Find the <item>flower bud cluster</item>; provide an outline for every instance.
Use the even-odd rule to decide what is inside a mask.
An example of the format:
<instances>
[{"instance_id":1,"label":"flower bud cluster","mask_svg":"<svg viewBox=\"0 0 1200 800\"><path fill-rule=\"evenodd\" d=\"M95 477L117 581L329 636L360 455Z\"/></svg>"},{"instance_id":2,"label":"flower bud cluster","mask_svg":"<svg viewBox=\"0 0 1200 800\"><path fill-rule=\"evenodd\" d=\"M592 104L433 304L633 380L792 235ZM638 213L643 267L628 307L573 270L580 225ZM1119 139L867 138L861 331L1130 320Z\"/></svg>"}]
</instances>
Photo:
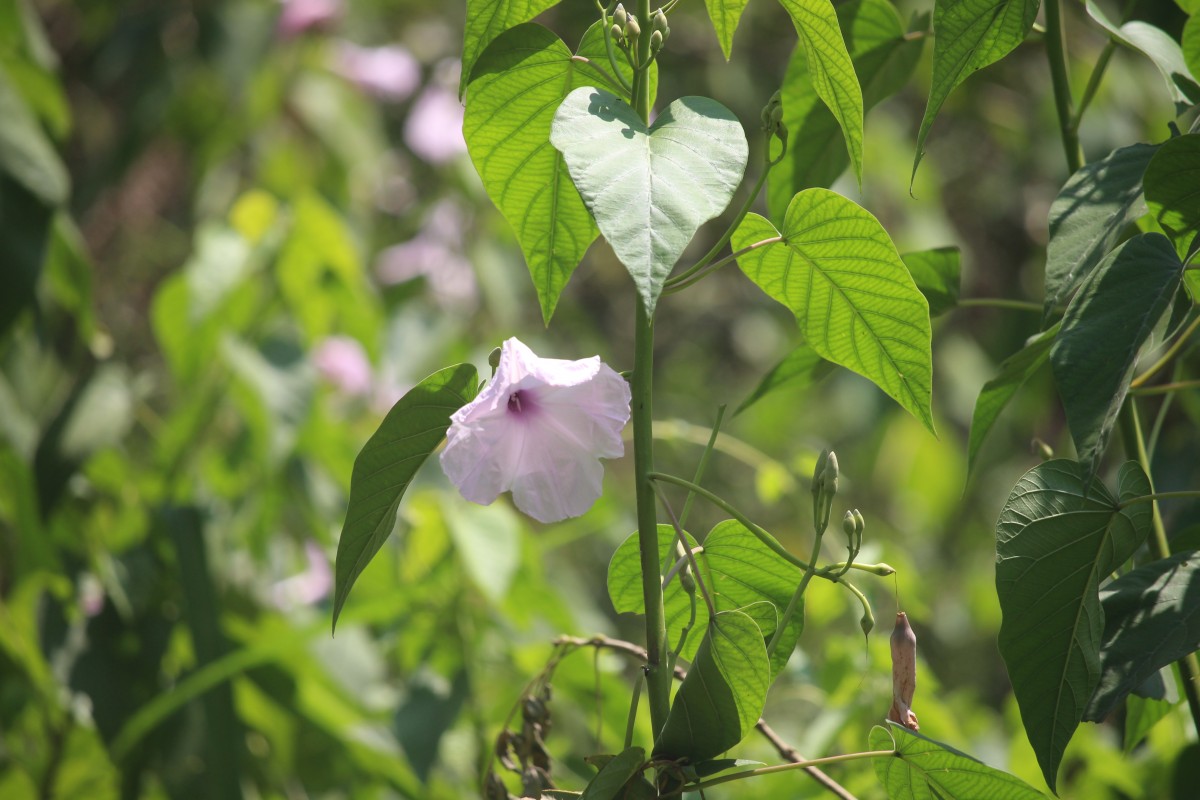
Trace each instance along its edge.
<instances>
[{"instance_id":1,"label":"flower bud cluster","mask_svg":"<svg viewBox=\"0 0 1200 800\"><path fill-rule=\"evenodd\" d=\"M814 529L819 536L827 529L833 500L837 493L839 481L839 470L837 456L833 451L823 450L817 460L814 470L811 490L813 499L813 517Z\"/></svg>"},{"instance_id":2,"label":"flower bud cluster","mask_svg":"<svg viewBox=\"0 0 1200 800\"><path fill-rule=\"evenodd\" d=\"M635 61L639 41L642 34L641 25L636 14L629 13L622 4L618 3L611 17L612 22L610 33L617 45L626 48L631 59ZM670 35L670 30L665 13L660 7L652 14L650 22L650 51L652 58L662 49Z\"/></svg>"},{"instance_id":3,"label":"flower bud cluster","mask_svg":"<svg viewBox=\"0 0 1200 800\"><path fill-rule=\"evenodd\" d=\"M779 139L786 150L788 136L788 130L783 120L783 109L781 91L776 90L762 110L760 117L761 125L764 132Z\"/></svg>"}]
</instances>

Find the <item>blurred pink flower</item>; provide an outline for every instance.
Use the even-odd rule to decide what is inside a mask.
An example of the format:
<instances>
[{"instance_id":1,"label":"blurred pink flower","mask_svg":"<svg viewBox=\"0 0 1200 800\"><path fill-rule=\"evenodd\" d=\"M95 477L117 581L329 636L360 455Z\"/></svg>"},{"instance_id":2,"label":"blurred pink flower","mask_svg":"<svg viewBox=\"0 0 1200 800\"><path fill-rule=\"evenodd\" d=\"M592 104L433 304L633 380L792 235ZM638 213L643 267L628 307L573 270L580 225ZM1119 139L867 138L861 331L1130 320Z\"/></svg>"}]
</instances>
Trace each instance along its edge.
<instances>
[{"instance_id":1,"label":"blurred pink flower","mask_svg":"<svg viewBox=\"0 0 1200 800\"><path fill-rule=\"evenodd\" d=\"M624 454L621 432L629 418L631 393L626 381L597 357L573 361L539 358L518 339L504 341L497 372L477 398L453 414L445 448L440 458L443 470L467 500L487 506L502 492L511 491L516 508L542 522L552 522L584 514L600 496L603 473L599 458L617 458Z\"/></svg>"},{"instance_id":2,"label":"blurred pink flower","mask_svg":"<svg viewBox=\"0 0 1200 800\"><path fill-rule=\"evenodd\" d=\"M304 544L307 564L305 571L274 584L271 589L272 601L277 608L286 610L300 606L314 604L325 598L333 588L333 576L324 552L315 542L309 541Z\"/></svg>"},{"instance_id":3,"label":"blurred pink flower","mask_svg":"<svg viewBox=\"0 0 1200 800\"><path fill-rule=\"evenodd\" d=\"M452 201L439 201L427 212L421 232L411 240L387 248L378 255L374 267L378 279L385 284L401 283L420 277L425 278L436 302L447 310L468 311L475 309L478 298L478 289L473 268L457 249L462 241L462 233L468 223L461 209Z\"/></svg>"},{"instance_id":4,"label":"blurred pink flower","mask_svg":"<svg viewBox=\"0 0 1200 800\"><path fill-rule=\"evenodd\" d=\"M359 46L350 42L341 42L339 46L334 67L335 71L367 93L383 101L398 102L410 96L420 83L421 71L419 63L407 49L397 45L369 48Z\"/></svg>"},{"instance_id":5,"label":"blurred pink flower","mask_svg":"<svg viewBox=\"0 0 1200 800\"><path fill-rule=\"evenodd\" d=\"M280 35L286 38L294 37L308 30L327 27L341 16L343 0L281 0L283 7L277 25L277 29Z\"/></svg>"},{"instance_id":6,"label":"blurred pink flower","mask_svg":"<svg viewBox=\"0 0 1200 800\"><path fill-rule=\"evenodd\" d=\"M372 387L372 369L363 346L355 339L345 336L334 336L325 339L317 347L312 356L312 360L319 374L345 394L358 396L368 394Z\"/></svg>"},{"instance_id":7,"label":"blurred pink flower","mask_svg":"<svg viewBox=\"0 0 1200 800\"><path fill-rule=\"evenodd\" d=\"M453 90L434 85L426 88L411 106L404 130L404 141L413 153L428 162L435 164L445 163L467 152L462 132L464 110Z\"/></svg>"}]
</instances>

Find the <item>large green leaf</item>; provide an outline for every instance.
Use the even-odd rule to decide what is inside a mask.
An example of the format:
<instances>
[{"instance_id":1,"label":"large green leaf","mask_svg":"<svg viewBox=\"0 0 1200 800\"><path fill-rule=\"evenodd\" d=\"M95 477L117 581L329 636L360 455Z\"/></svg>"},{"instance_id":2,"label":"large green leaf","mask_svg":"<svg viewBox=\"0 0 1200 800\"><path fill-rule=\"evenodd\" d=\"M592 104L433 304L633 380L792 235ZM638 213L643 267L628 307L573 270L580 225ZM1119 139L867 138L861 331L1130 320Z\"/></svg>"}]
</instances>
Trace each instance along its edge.
<instances>
[{"instance_id":1,"label":"large green leaf","mask_svg":"<svg viewBox=\"0 0 1200 800\"><path fill-rule=\"evenodd\" d=\"M1182 279L1183 265L1167 238L1158 233L1138 235L1119 246L1089 277L1070 304L1050 354L1051 365L1080 461L1093 471L1103 453L1118 412L1126 394L1139 351L1164 313L1168 310Z\"/></svg>"},{"instance_id":2,"label":"large green leaf","mask_svg":"<svg viewBox=\"0 0 1200 800\"><path fill-rule=\"evenodd\" d=\"M1153 62L1163 76L1177 112L1181 114L1200 100L1200 86L1189 70L1179 44L1166 32L1146 22L1134 21L1118 26L1111 22L1093 0L1086 0L1087 13L1118 42L1143 54Z\"/></svg>"},{"instance_id":3,"label":"large green leaf","mask_svg":"<svg viewBox=\"0 0 1200 800\"><path fill-rule=\"evenodd\" d=\"M984 385L976 402L970 428L968 448L968 477L972 473L981 447L988 433L1001 413L1017 392L1049 359L1049 352L1060 327L1056 325L1029 340L1021 350L1005 359L1000 366L998 374Z\"/></svg>"},{"instance_id":4,"label":"large green leaf","mask_svg":"<svg viewBox=\"0 0 1200 800\"><path fill-rule=\"evenodd\" d=\"M723 53L727 61L730 59L733 38L741 16L749 0L705 0L706 7L714 27Z\"/></svg>"},{"instance_id":5,"label":"large green leaf","mask_svg":"<svg viewBox=\"0 0 1200 800\"><path fill-rule=\"evenodd\" d=\"M545 321L549 322L564 286L599 232L568 174L560 152L550 145L551 124L558 106L572 89L592 84L620 94L621 88L608 82L607 67L599 71L590 59L605 59L603 37L599 24L590 27L581 44L578 58L551 31L530 22L513 28L498 37L477 61L469 87L463 129L470 155L490 197L513 227L527 263ZM658 68L652 64L652 83ZM632 73L622 61L628 79Z\"/></svg>"},{"instance_id":6,"label":"large green leaf","mask_svg":"<svg viewBox=\"0 0 1200 800\"><path fill-rule=\"evenodd\" d=\"M949 94L971 74L1003 58L1025 39L1037 14L1040 0L936 0L934 19L935 38L933 76L930 93L917 138L917 150L913 167L914 176L924 153L924 144L936 116Z\"/></svg>"},{"instance_id":7,"label":"large green leaf","mask_svg":"<svg viewBox=\"0 0 1200 800\"><path fill-rule=\"evenodd\" d=\"M929 304L931 318L954 308L957 304L960 291L961 275L961 251L956 247L943 247L933 249L901 254L901 258L911 275L917 287L926 298Z\"/></svg>"},{"instance_id":8,"label":"large green leaf","mask_svg":"<svg viewBox=\"0 0 1200 800\"><path fill-rule=\"evenodd\" d=\"M786 213L782 233L762 216L749 213L731 238L735 252L766 240L779 239L739 256L739 266L763 291L792 310L807 342L823 357L869 378L933 431L931 404L932 380L931 330L927 301L917 288L884 228L868 211L829 189L812 188L795 195Z\"/></svg>"},{"instance_id":9,"label":"large green leaf","mask_svg":"<svg viewBox=\"0 0 1200 800\"><path fill-rule=\"evenodd\" d=\"M839 27L837 15L830 0L779 0L790 16L798 34L813 88L835 117L845 137L847 150L857 178L861 184L863 153L864 100L854 65Z\"/></svg>"},{"instance_id":10,"label":"large green leaf","mask_svg":"<svg viewBox=\"0 0 1200 800\"><path fill-rule=\"evenodd\" d=\"M1046 800L1043 795L1016 777L990 767L969 756L889 721L887 729L876 725L869 734L869 747L873 750L896 749L894 757L874 759L874 767L877 776L886 789L888 800L1015 800Z\"/></svg>"},{"instance_id":11,"label":"large green leaf","mask_svg":"<svg viewBox=\"0 0 1200 800\"><path fill-rule=\"evenodd\" d=\"M610 759L584 789L579 800L614 800L619 797L623 797L622 790L632 780L636 779L646 762L645 753L642 747L631 747Z\"/></svg>"},{"instance_id":12,"label":"large green leaf","mask_svg":"<svg viewBox=\"0 0 1200 800\"><path fill-rule=\"evenodd\" d=\"M1181 49L1189 72L1195 77L1200 77L1200 14L1193 14L1185 25L1181 38Z\"/></svg>"},{"instance_id":13,"label":"large green leaf","mask_svg":"<svg viewBox=\"0 0 1200 800\"><path fill-rule=\"evenodd\" d=\"M396 403L356 458L352 472L349 503L336 554L333 622L334 626L353 584L393 530L400 501L418 469L441 442L450 424L451 414L468 403L478 391L476 369L468 364L461 364L440 370L421 381Z\"/></svg>"},{"instance_id":14,"label":"large green leaf","mask_svg":"<svg viewBox=\"0 0 1200 800\"><path fill-rule=\"evenodd\" d=\"M748 148L742 127L730 110L708 97L683 97L669 104L648 129L631 106L605 90L588 87L573 90L555 113L550 141L563 153L573 181L608 242L631 275L648 312L652 314L665 279L700 225L720 214L730 202L745 170Z\"/></svg>"},{"instance_id":15,"label":"large green leaf","mask_svg":"<svg viewBox=\"0 0 1200 800\"><path fill-rule=\"evenodd\" d=\"M1200 229L1200 193L1195 189L1200 183L1200 134L1193 133L1171 139L1162 145L1145 170L1144 185L1147 206L1160 225L1172 238L1177 253L1184 257Z\"/></svg>"},{"instance_id":16,"label":"large green leaf","mask_svg":"<svg viewBox=\"0 0 1200 800\"><path fill-rule=\"evenodd\" d=\"M1049 234L1045 278L1045 316L1049 317L1055 307L1066 302L1077 287L1116 245L1127 226L1146 211L1142 198L1142 180L1147 167L1158 148L1154 145L1135 144L1115 150L1102 159L1086 165L1070 177L1051 206L1049 214Z\"/></svg>"},{"instance_id":17,"label":"large green leaf","mask_svg":"<svg viewBox=\"0 0 1200 800\"><path fill-rule=\"evenodd\" d=\"M655 744L654 755L697 763L719 755L740 742L755 725L761 714L770 680L770 667L761 632L752 618L738 611L725 611L709 622L706 635L686 677L675 696L667 721Z\"/></svg>"},{"instance_id":18,"label":"large green leaf","mask_svg":"<svg viewBox=\"0 0 1200 800\"><path fill-rule=\"evenodd\" d=\"M801 343L772 368L757 386L738 407L735 413L740 413L768 394L783 388L802 388L812 384L829 374L833 367L832 363L823 359L808 343Z\"/></svg>"},{"instance_id":19,"label":"large green leaf","mask_svg":"<svg viewBox=\"0 0 1200 800\"><path fill-rule=\"evenodd\" d=\"M830 186L849 164L849 156L838 121L817 96L810 73L804 46L798 43L788 65L782 88L783 121L790 133L788 149L779 164L772 168L768 182L767 200L772 218L781 220L794 193L806 188ZM838 6L838 20L861 87L864 112L899 90L912 74L923 47L923 38L907 38L896 9L888 0L854 0Z\"/></svg>"},{"instance_id":20,"label":"large green leaf","mask_svg":"<svg viewBox=\"0 0 1200 800\"><path fill-rule=\"evenodd\" d=\"M460 93L465 92L475 64L490 43L506 31L522 23L528 22L544 11L558 4L559 0L467 0L463 47Z\"/></svg>"},{"instance_id":21,"label":"large green leaf","mask_svg":"<svg viewBox=\"0 0 1200 800\"><path fill-rule=\"evenodd\" d=\"M1044 462L1026 473L1013 489L997 522L996 586L1003 617L998 641L1018 703L1025 729L1049 787L1054 788L1062 756L1100 679L1100 649L1105 620L1099 594L1099 582L1127 560L1144 541L1151 525L1151 504L1137 503L1122 509L1119 504L1151 492L1149 481L1136 462L1123 465L1119 474L1117 500L1097 481L1088 482L1088 468L1076 462L1060 459Z\"/></svg>"},{"instance_id":22,"label":"large green leaf","mask_svg":"<svg viewBox=\"0 0 1200 800\"><path fill-rule=\"evenodd\" d=\"M1101 650L1101 678L1082 718L1091 721L1103 721L1125 697L1165 666L1200 649L1200 551L1192 550L1147 564L1116 579L1100 593L1105 619L1104 638Z\"/></svg>"}]
</instances>

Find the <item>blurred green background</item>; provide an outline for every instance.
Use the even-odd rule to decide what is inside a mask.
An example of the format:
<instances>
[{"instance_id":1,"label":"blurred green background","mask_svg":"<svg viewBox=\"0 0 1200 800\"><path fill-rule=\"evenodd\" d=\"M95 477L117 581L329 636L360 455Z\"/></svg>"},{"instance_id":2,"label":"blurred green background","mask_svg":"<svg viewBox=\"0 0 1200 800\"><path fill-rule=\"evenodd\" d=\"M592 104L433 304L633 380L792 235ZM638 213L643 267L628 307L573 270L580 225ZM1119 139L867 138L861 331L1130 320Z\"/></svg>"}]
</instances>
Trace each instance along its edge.
<instances>
[{"instance_id":1,"label":"blurred green background","mask_svg":"<svg viewBox=\"0 0 1200 800\"><path fill-rule=\"evenodd\" d=\"M482 366L500 340L516 334L543 356L578 358L598 353L618 370L632 366L633 285L604 243L595 244L545 329L515 238L482 190L461 140L458 61L465 4L395 0L0 0L0 798L459 798L475 796L495 740L526 683L544 668L555 636L600 633L641 641L638 620L615 617L605 591L605 564L634 524L629 459L609 463L605 497L585 517L542 529L500 501L488 508L466 505L431 462L408 492L395 534L355 585L336 634L330 637L331 569L355 456L393 401L432 370L465 359ZM860 749L891 703L887 636L895 610L907 610L919 638L918 712L924 732L1044 788L994 643L1000 616L993 586L993 522L1015 480L1038 461L1032 440L1071 452L1049 374L1038 375L1000 421L969 484L964 445L976 394L1001 360L1038 329L1037 314L966 307L934 321L936 440L865 380L842 370L814 387L777 392L731 420L705 480L801 554L810 548L808 474L821 447L838 450L843 480L834 515L858 506L868 521L863 559L891 562L897 577L862 579L880 626L864 641L856 603L821 581L811 588L801 646L768 700L767 720L809 757ZM973 77L946 103L909 196L914 137L929 84L929 45L911 85L868 115L863 187L844 177L834 186L878 215L902 251L951 245L963 248L963 296L1040 300L1047 210L1065 176L1043 51L1036 36L1002 63ZM690 476L720 403L736 407L796 339L792 317L731 268L661 303L657 326L658 466ZM684 0L674 16L658 97L707 94L730 106L750 131L785 71L796 36L776 3L752 2L725 63L699 0ZM555 672L549 745L559 786L579 789L591 773L583 756L619 750L636 664L613 654L577 651ZM1177 711L1167 713L1144 744L1122 757L1123 718L1081 728L1066 755L1062 797L1158 798L1195 783L1174 764L1192 736ZM1166 139L1172 104L1152 64L1119 52L1082 131L1089 159L1131 142ZM1196 484L1195 430L1200 401L1181 396L1159 440L1159 489ZM711 797L818 797L819 785L791 772L709 792ZM1106 41L1072 1L1066 15L1078 89ZM568 0L539 19L573 44L595 17L590 0ZM881 796L870 766L850 764L829 771L862 798ZM1172 3L1145 1L1135 12L1176 35L1185 17ZM770 763L779 757L753 736L737 752ZM689 527L701 534L722 516L698 504ZM690 251L700 255L724 229L718 221L704 228ZM901 17L932 10L932 0L902 1ZM1200 518L1194 507L1175 512L1174 531Z\"/></svg>"}]
</instances>

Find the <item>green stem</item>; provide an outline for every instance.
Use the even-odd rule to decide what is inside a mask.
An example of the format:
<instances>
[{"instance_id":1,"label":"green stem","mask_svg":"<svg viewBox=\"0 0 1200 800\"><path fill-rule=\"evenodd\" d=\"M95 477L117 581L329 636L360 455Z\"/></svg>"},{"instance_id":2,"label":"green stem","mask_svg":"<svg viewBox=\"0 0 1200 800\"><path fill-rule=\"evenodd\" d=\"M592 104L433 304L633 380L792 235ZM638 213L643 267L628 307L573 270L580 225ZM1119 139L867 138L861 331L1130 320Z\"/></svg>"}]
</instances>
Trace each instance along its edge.
<instances>
[{"instance_id":1,"label":"green stem","mask_svg":"<svg viewBox=\"0 0 1200 800\"><path fill-rule=\"evenodd\" d=\"M703 279L713 272L743 255L759 248L783 241L783 236L775 236L756 242L730 254L714 262L706 269L698 274L695 267L691 268L677 276L678 281L670 280L664 284L664 293L674 293L686 288Z\"/></svg>"},{"instance_id":2,"label":"green stem","mask_svg":"<svg viewBox=\"0 0 1200 800\"><path fill-rule=\"evenodd\" d=\"M1046 47L1054 93L1056 111L1059 121L1063 146L1070 172L1074 173L1084 165L1084 159L1077 130L1074 126L1074 115L1067 60L1065 31L1062 20L1061 0L1047 0L1044 4L1046 27Z\"/></svg>"},{"instance_id":3,"label":"green stem","mask_svg":"<svg viewBox=\"0 0 1200 800\"><path fill-rule=\"evenodd\" d=\"M1041 313L1043 309L1042 304L1026 301L1013 300L998 298L966 298L957 300L956 305L961 308L979 307L986 308L993 308Z\"/></svg>"},{"instance_id":4,"label":"green stem","mask_svg":"<svg viewBox=\"0 0 1200 800\"><path fill-rule=\"evenodd\" d=\"M1111 58L1118 46L1116 41L1110 38L1101 52L1086 85L1078 107L1071 121L1071 129L1077 133L1081 127L1083 115L1097 92ZM1120 24L1127 22L1131 16L1138 0L1128 0L1121 16Z\"/></svg>"},{"instance_id":5,"label":"green stem","mask_svg":"<svg viewBox=\"0 0 1200 800\"><path fill-rule=\"evenodd\" d=\"M661 503L672 523L677 539L684 551L684 557L691 566L692 576L699 589L709 612L710 619L715 619L717 612L710 594L704 583L695 557L695 553L690 546L679 521L657 482L652 482Z\"/></svg>"},{"instance_id":6,"label":"green stem","mask_svg":"<svg viewBox=\"0 0 1200 800\"><path fill-rule=\"evenodd\" d=\"M692 483L700 484L715 446L726 409L726 405L722 404L718 408L717 415L707 444L699 462ZM695 498L695 494L689 491L679 517L679 527L684 528Z\"/></svg>"},{"instance_id":7,"label":"green stem","mask_svg":"<svg viewBox=\"0 0 1200 800\"><path fill-rule=\"evenodd\" d=\"M1149 499L1152 503L1152 518L1153 532L1148 545L1155 558L1162 559L1171 556L1170 547L1156 499L1171 493L1155 496L1150 461L1146 448L1134 399L1128 396L1120 409L1119 422L1122 438L1127 457L1136 459L1150 482L1152 494L1140 499ZM1195 728L1200 734L1200 664L1194 652L1175 662L1187 699Z\"/></svg>"},{"instance_id":8,"label":"green stem","mask_svg":"<svg viewBox=\"0 0 1200 800\"><path fill-rule=\"evenodd\" d=\"M694 792L717 785L758 776L858 760L876 758L889 758L897 756L897 750L880 750L839 755L785 764L762 767L719 777L687 785L678 791L663 795L665 797L684 792Z\"/></svg>"},{"instance_id":9,"label":"green stem","mask_svg":"<svg viewBox=\"0 0 1200 800\"><path fill-rule=\"evenodd\" d=\"M636 679L629 712L627 719L623 750L628 750L632 745L637 713L641 695L643 680L643 675L639 674ZM596 652L600 653L600 648L596 647Z\"/></svg>"},{"instance_id":10,"label":"green stem","mask_svg":"<svg viewBox=\"0 0 1200 800\"><path fill-rule=\"evenodd\" d=\"M1196 388L1200 388L1200 380L1189 380L1162 384L1151 387L1141 387L1131 389L1131 394L1139 396L1145 396L1167 394L1177 391Z\"/></svg>"},{"instance_id":11,"label":"green stem","mask_svg":"<svg viewBox=\"0 0 1200 800\"><path fill-rule=\"evenodd\" d=\"M1132 389L1140 388L1150 379L1169 363L1185 344L1190 337L1200 326L1200 317L1199 315L1175 341L1159 360L1139 376L1132 381L1130 385Z\"/></svg>"},{"instance_id":12,"label":"green stem","mask_svg":"<svg viewBox=\"0 0 1200 800\"><path fill-rule=\"evenodd\" d=\"M824 531L818 528L815 532L813 548L809 566L805 571L782 617L779 621L767 647L768 656L773 653L784 631L797 611L807 587L816 571L815 566L819 557Z\"/></svg>"},{"instance_id":13,"label":"green stem","mask_svg":"<svg viewBox=\"0 0 1200 800\"><path fill-rule=\"evenodd\" d=\"M1200 490L1179 490L1181 491L1161 492L1157 492L1132 498L1118 504L1117 509L1122 509L1142 503L1170 499L1200 498Z\"/></svg>"},{"instance_id":14,"label":"green stem","mask_svg":"<svg viewBox=\"0 0 1200 800\"><path fill-rule=\"evenodd\" d=\"M600 13L601 22L607 57L618 85L622 87L627 94L632 95L632 87L622 74L615 54L607 9L601 4L600 0L596 0L596 6Z\"/></svg>"},{"instance_id":15,"label":"green stem","mask_svg":"<svg viewBox=\"0 0 1200 800\"><path fill-rule=\"evenodd\" d=\"M635 484L640 556L645 614L647 655L646 676L653 737L663 729L669 712L671 677L666 660L666 630L658 550L657 516L655 492L650 479L653 469L653 353L654 321L640 297L636 307L635 332L635 363L631 381ZM634 107L644 123L649 124L650 108L650 77L648 68L635 71L632 98ZM650 0L638 0L637 13L644 34L638 39L639 63L647 63L650 55Z\"/></svg>"}]
</instances>

